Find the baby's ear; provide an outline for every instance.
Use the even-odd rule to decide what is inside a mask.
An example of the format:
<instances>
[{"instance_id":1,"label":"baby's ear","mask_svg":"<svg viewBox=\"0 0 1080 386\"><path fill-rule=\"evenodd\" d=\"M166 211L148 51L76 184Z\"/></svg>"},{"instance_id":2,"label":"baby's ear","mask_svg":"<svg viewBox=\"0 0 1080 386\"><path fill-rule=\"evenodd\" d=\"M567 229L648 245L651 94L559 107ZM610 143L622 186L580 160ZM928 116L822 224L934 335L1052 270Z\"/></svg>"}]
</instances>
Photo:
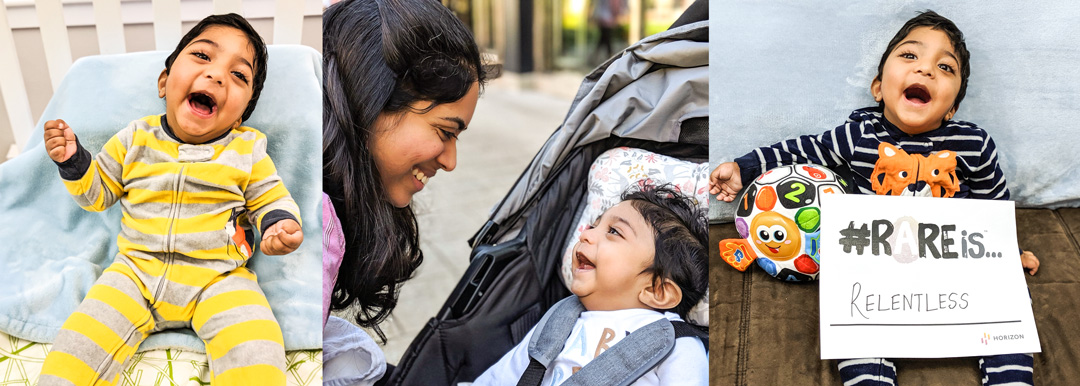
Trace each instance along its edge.
<instances>
[{"instance_id":1,"label":"baby's ear","mask_svg":"<svg viewBox=\"0 0 1080 386\"><path fill-rule=\"evenodd\" d=\"M159 98L165 98L165 86L168 75L168 69L163 69L159 76L158 83L159 94Z\"/></svg>"},{"instance_id":2,"label":"baby's ear","mask_svg":"<svg viewBox=\"0 0 1080 386\"><path fill-rule=\"evenodd\" d=\"M639 294L639 300L646 305L654 309L661 310L667 310L675 308L681 301L682 295L681 288L669 279L664 279L658 285L654 280L653 285L643 288Z\"/></svg>"},{"instance_id":3,"label":"baby's ear","mask_svg":"<svg viewBox=\"0 0 1080 386\"><path fill-rule=\"evenodd\" d=\"M872 81L871 88L871 92L876 102L882 102L881 87L881 81L879 77L874 77L876 78Z\"/></svg>"},{"instance_id":4,"label":"baby's ear","mask_svg":"<svg viewBox=\"0 0 1080 386\"><path fill-rule=\"evenodd\" d=\"M946 121L951 119L955 114L958 108L955 104L954 105L946 114L944 118Z\"/></svg>"}]
</instances>

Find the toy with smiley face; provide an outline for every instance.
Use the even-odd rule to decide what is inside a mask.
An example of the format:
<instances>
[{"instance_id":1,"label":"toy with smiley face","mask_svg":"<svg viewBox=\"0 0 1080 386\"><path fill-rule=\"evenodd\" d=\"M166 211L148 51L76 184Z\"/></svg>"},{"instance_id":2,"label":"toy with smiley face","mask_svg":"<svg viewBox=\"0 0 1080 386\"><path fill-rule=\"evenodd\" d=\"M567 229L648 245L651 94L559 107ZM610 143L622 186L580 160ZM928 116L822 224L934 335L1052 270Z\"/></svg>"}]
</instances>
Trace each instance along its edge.
<instances>
[{"instance_id":1,"label":"toy with smiley face","mask_svg":"<svg viewBox=\"0 0 1080 386\"><path fill-rule=\"evenodd\" d=\"M798 228L794 221L774 211L767 211L759 214L752 219L750 227L751 238L759 251L763 254L775 260L789 260L797 255L801 242Z\"/></svg>"},{"instance_id":2,"label":"toy with smiley face","mask_svg":"<svg viewBox=\"0 0 1080 386\"><path fill-rule=\"evenodd\" d=\"M800 164L780 167L767 171L746 187L737 201L735 225L742 238L720 241L721 258L742 272L754 261L772 276L785 281L814 281L819 271L820 221L820 210L818 197L823 194L843 194L848 192L848 184L834 172L819 165Z\"/></svg>"}]
</instances>

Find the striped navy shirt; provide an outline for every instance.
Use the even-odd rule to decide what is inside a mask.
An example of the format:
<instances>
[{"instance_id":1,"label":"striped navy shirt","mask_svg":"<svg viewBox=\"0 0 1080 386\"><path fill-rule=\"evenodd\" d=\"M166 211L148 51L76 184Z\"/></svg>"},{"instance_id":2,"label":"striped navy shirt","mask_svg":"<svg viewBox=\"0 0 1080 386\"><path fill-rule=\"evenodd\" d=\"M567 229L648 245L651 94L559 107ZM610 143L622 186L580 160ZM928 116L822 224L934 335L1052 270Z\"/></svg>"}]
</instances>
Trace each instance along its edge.
<instances>
[{"instance_id":1,"label":"striped navy shirt","mask_svg":"<svg viewBox=\"0 0 1080 386\"><path fill-rule=\"evenodd\" d=\"M951 197L1008 200L1010 196L1004 176L998 164L998 155L994 142L986 132L969 122L947 121L943 126L925 133L914 135L905 134L884 118L880 107L869 107L852 112L847 122L830 131L815 136L806 135L780 142L771 146L761 147L735 160L740 168L743 185L747 186L764 171L783 165L810 163L822 165L849 176L860 194L877 194L875 188L887 183L884 173L873 173L882 153L883 143L891 144L908 155L926 159L946 151L955 153L955 177L959 184ZM917 187L913 184L904 195L912 195L926 184Z\"/></svg>"}]
</instances>

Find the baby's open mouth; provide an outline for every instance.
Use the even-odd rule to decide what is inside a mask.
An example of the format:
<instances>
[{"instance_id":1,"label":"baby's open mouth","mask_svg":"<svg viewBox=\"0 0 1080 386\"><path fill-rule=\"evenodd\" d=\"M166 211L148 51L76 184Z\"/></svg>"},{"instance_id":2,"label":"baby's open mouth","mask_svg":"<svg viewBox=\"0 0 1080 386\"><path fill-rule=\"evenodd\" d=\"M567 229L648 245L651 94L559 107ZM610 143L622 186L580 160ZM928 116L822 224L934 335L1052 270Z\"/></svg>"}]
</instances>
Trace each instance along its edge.
<instances>
[{"instance_id":1,"label":"baby's open mouth","mask_svg":"<svg viewBox=\"0 0 1080 386\"><path fill-rule=\"evenodd\" d=\"M576 259L576 263L575 265L576 269L584 270L589 269L595 269L595 265L587 258L580 252L576 252L575 255Z\"/></svg>"},{"instance_id":2,"label":"baby's open mouth","mask_svg":"<svg viewBox=\"0 0 1080 386\"><path fill-rule=\"evenodd\" d=\"M212 116L216 111L217 108L216 103L212 96L202 93L197 92L189 95L188 100L189 105L196 114L206 117Z\"/></svg>"},{"instance_id":3,"label":"baby's open mouth","mask_svg":"<svg viewBox=\"0 0 1080 386\"><path fill-rule=\"evenodd\" d=\"M904 97L908 100L917 103L923 104L928 103L931 99L929 92L925 86L920 84L915 84L910 86L904 90Z\"/></svg>"}]
</instances>

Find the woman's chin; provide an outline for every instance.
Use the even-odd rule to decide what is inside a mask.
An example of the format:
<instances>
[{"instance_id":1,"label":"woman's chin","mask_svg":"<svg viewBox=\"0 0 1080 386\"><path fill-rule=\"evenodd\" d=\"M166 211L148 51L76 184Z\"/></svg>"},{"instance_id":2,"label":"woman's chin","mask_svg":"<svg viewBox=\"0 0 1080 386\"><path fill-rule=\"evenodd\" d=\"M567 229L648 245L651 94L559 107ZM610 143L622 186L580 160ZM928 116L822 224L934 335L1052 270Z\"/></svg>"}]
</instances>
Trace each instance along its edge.
<instances>
[{"instance_id":1,"label":"woman's chin","mask_svg":"<svg viewBox=\"0 0 1080 386\"><path fill-rule=\"evenodd\" d=\"M393 192L387 196L389 196L387 201L396 208L404 208L408 206L411 202L413 195L409 193L405 192Z\"/></svg>"}]
</instances>

